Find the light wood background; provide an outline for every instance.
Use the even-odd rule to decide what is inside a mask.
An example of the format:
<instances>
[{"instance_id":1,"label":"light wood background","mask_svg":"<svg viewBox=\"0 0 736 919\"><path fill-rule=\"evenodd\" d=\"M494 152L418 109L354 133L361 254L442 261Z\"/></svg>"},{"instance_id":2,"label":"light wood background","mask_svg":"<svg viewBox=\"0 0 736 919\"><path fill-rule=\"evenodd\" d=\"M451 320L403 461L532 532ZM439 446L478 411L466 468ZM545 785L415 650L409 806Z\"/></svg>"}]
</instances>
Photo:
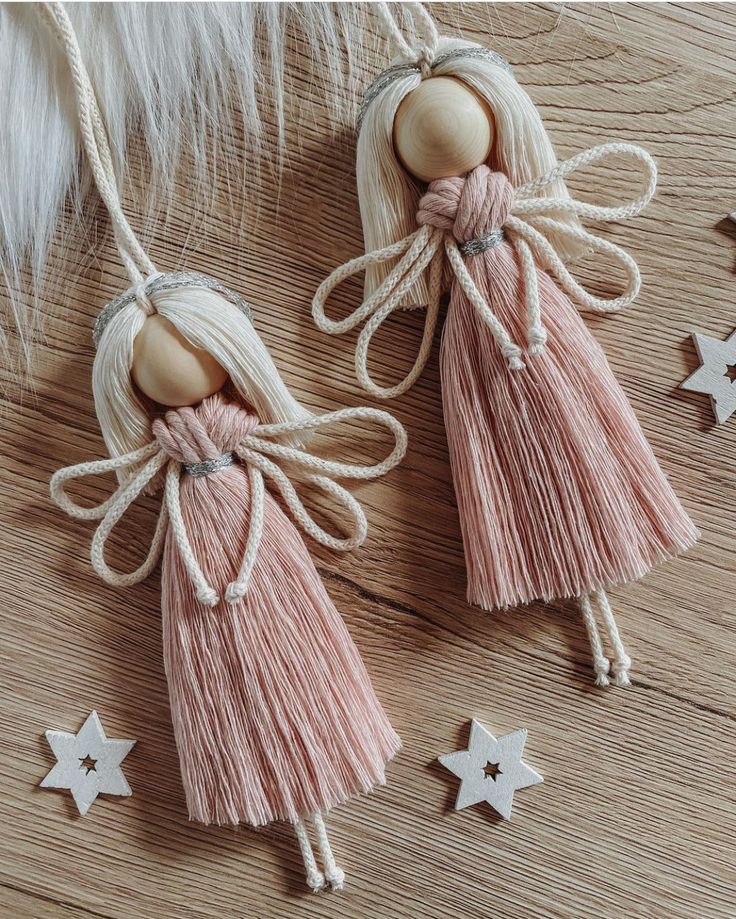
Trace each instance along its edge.
<instances>
[{"instance_id":1,"label":"light wood background","mask_svg":"<svg viewBox=\"0 0 736 919\"><path fill-rule=\"evenodd\" d=\"M418 385L393 408L412 434L408 460L386 480L359 488L372 528L362 552L338 557L315 550L320 570L359 647L405 745L383 790L335 811L330 821L334 845L350 877L342 895L308 895L293 838L287 829L236 832L187 824L162 667L158 578L120 594L97 582L86 560L91 526L68 521L48 501L48 480L54 469L101 453L89 387L92 318L121 280L109 239L93 259L80 247L81 277L68 292L72 306L56 310L36 359L37 399L9 391L2 419L1 508L2 546L0 796L0 915L9 919L152 919L160 917L503 919L658 917L697 919L734 916L734 577L736 419L714 429L708 400L676 389L696 365L691 330L724 337L736 326L736 229L722 220L736 205L736 98L733 77L736 7L725 4L466 4L461 9L435 5L437 19L505 53L540 108L562 156L609 138L642 142L658 159L661 170L659 197L635 223L603 231L626 244L641 264L646 285L637 303L621 316L590 320L675 487L703 533L695 551L612 596L635 663L631 690L593 690L587 643L576 610L563 604L488 615L466 606L461 545L444 436L436 357ZM354 188L353 136L330 137L326 118L298 116L289 130L299 133L276 208L273 179L258 191L259 223L245 250L237 250L224 184L221 215L202 224L187 206L186 187L152 253L161 268L175 268L188 238L187 265L215 274L255 303L259 327L295 393L317 409L363 401L352 379L350 340L325 338L310 325L308 299L327 270L362 249ZM517 793L513 822L503 823L484 807L453 813L457 781L434 762L438 754L464 746L473 715L497 733L528 727L527 760L546 777L543 785ZM139 738L125 765L134 797L100 799L81 820L68 795L35 788L53 762L42 733L47 727L76 730L93 707L112 736ZM385 340L385 364L408 356L415 331L408 319L392 345ZM137 534L153 515L151 505L133 513L128 533ZM123 562L141 550L133 534L117 544Z\"/></svg>"}]
</instances>

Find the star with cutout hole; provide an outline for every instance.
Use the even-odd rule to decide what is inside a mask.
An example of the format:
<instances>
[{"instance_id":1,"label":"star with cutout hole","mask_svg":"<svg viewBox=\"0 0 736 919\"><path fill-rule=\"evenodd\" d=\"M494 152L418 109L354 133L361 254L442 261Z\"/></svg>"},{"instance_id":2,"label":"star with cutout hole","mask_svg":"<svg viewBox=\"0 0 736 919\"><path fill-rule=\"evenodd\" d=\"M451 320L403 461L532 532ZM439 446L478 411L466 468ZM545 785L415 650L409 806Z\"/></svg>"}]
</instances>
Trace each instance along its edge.
<instances>
[{"instance_id":1,"label":"star with cutout hole","mask_svg":"<svg viewBox=\"0 0 736 919\"><path fill-rule=\"evenodd\" d=\"M41 787L70 790L80 814L84 815L99 794L130 796L132 792L122 771L121 764L134 745L136 740L108 739L96 711L92 711L77 734L51 730L46 730L46 737L57 760L55 765L41 782Z\"/></svg>"},{"instance_id":2,"label":"star with cutout hole","mask_svg":"<svg viewBox=\"0 0 736 919\"><path fill-rule=\"evenodd\" d=\"M723 425L736 410L736 330L724 341L698 333L693 333L694 343L702 365L680 385L681 389L709 395L717 423Z\"/></svg>"},{"instance_id":3,"label":"star with cutout hole","mask_svg":"<svg viewBox=\"0 0 736 919\"><path fill-rule=\"evenodd\" d=\"M438 758L440 763L459 778L461 782L455 805L455 811L485 801L505 819L510 819L514 792L542 782L544 778L520 760L527 737L527 730L519 730L497 739L477 721L472 719L468 749L446 754Z\"/></svg>"}]
</instances>

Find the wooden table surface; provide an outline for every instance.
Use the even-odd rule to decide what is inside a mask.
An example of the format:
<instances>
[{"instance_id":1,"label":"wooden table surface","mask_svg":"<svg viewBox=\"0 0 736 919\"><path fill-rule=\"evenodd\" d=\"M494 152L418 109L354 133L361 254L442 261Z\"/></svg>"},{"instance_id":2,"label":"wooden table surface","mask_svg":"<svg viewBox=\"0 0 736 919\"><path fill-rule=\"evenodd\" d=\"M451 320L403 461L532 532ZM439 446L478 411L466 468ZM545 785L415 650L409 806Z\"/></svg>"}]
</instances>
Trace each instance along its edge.
<instances>
[{"instance_id":1,"label":"wooden table surface","mask_svg":"<svg viewBox=\"0 0 736 919\"><path fill-rule=\"evenodd\" d=\"M343 557L314 549L319 569L359 648L404 745L384 788L331 814L332 841L350 877L344 893L316 897L306 892L293 836L286 828L235 831L188 824L171 728L161 650L158 577L121 593L99 584L87 563L91 525L67 520L48 500L48 480L55 468L101 454L90 389L90 327L97 308L123 284L113 248L104 233L93 258L83 244L72 251L67 304L55 309L35 361L36 398L8 386L2 418L1 519L3 562L0 770L0 915L9 919L168 917L497 919L659 917L693 919L734 916L734 614L735 418L716 429L707 399L676 388L698 364L689 334L696 329L724 339L736 326L736 227L722 221L736 206L736 98L733 76L736 7L725 4L435 5L437 19L506 54L543 114L562 157L609 138L641 142L658 158L660 193L641 219L602 232L625 244L638 260L646 283L637 303L622 315L590 320L672 483L703 533L694 552L611 596L635 663L631 689L594 690L587 643L578 613L566 603L484 615L464 602L463 557L443 426L436 354L417 387L392 407L412 435L408 458L393 475L357 490L371 523L363 550ZM181 264L216 275L255 303L259 328L295 394L319 410L365 401L353 381L350 339L326 339L312 327L308 304L317 283L334 265L362 251L354 189L354 135L331 136L328 119L315 106L294 115L291 160L275 207L276 184L268 174L243 197L248 237L242 246L224 182L213 189L222 205L215 218L193 213L184 188L151 247L156 263L169 269ZM544 775L545 784L517 793L512 822L497 821L485 807L453 812L457 781L435 763L439 754L465 746L471 716L498 734L527 727L526 760ZM125 764L133 798L99 798L85 818L77 817L70 795L36 788L53 761L42 732L49 727L76 731L95 708L111 736L139 739ZM417 327L405 318L384 360L408 358ZM131 561L140 548L136 536L116 541L120 561ZM132 535L151 520L153 503L131 515Z\"/></svg>"}]
</instances>

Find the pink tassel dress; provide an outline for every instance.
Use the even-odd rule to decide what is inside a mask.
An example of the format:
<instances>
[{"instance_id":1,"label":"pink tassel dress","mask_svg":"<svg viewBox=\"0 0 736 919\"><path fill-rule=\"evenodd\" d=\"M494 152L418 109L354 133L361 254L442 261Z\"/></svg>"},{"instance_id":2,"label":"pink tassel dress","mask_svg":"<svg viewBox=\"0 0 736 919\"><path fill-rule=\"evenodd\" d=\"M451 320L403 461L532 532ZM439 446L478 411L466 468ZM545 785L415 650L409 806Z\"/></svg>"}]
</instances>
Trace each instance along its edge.
<instances>
[{"instance_id":1,"label":"pink tassel dress","mask_svg":"<svg viewBox=\"0 0 736 919\"><path fill-rule=\"evenodd\" d=\"M579 596L642 577L656 564L691 547L699 535L667 481L603 352L568 297L544 271L537 270L543 320L549 336L542 354L525 356L526 369L511 370L490 330L459 285L454 281L441 347L443 405L468 572L468 601L487 609ZM507 178L481 165L468 178L433 181L420 205L418 221L449 229L459 244L502 230L514 195ZM515 342L526 343L527 327L519 258L507 239L464 260L477 289Z\"/></svg>"},{"instance_id":2,"label":"pink tassel dress","mask_svg":"<svg viewBox=\"0 0 736 919\"><path fill-rule=\"evenodd\" d=\"M328 809L385 782L385 766L399 748L399 740L375 694L363 662L293 523L266 491L262 539L246 596L233 605L222 599L214 609L199 603L170 531L163 560L162 597L165 660L172 715L190 818L205 823L263 825L275 820L292 821ZM237 574L245 548L250 510L250 490L246 470L236 462L205 474L182 473L180 492L182 514L195 555L220 597ZM168 455L186 465L215 460L228 452L258 423L254 415L216 394L196 409L181 408L154 422L154 434Z\"/></svg>"}]
</instances>

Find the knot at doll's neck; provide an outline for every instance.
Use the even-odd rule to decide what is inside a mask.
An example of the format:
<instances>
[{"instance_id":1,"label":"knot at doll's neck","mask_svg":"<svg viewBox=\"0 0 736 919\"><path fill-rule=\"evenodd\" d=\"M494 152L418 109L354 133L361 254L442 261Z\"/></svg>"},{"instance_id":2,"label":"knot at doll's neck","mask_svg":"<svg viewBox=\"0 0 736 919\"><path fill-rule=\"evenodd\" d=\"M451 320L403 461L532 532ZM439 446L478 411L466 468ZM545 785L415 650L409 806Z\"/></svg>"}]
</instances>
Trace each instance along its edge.
<instances>
[{"instance_id":1,"label":"knot at doll's neck","mask_svg":"<svg viewBox=\"0 0 736 919\"><path fill-rule=\"evenodd\" d=\"M503 241L503 228L514 200L514 191L509 181L503 173L491 171L486 165L479 165L464 177L453 177L438 179L430 183L426 192L420 200L417 220L420 225L428 225L449 231L458 243L463 254L470 255L483 250Z\"/></svg>"},{"instance_id":2,"label":"knot at doll's neck","mask_svg":"<svg viewBox=\"0 0 736 919\"><path fill-rule=\"evenodd\" d=\"M236 402L228 401L220 392L207 398L197 408L185 407L168 411L165 416L153 422L152 431L161 448L174 460L183 464L190 464L216 460L236 447L258 424L258 418Z\"/></svg>"}]
</instances>

